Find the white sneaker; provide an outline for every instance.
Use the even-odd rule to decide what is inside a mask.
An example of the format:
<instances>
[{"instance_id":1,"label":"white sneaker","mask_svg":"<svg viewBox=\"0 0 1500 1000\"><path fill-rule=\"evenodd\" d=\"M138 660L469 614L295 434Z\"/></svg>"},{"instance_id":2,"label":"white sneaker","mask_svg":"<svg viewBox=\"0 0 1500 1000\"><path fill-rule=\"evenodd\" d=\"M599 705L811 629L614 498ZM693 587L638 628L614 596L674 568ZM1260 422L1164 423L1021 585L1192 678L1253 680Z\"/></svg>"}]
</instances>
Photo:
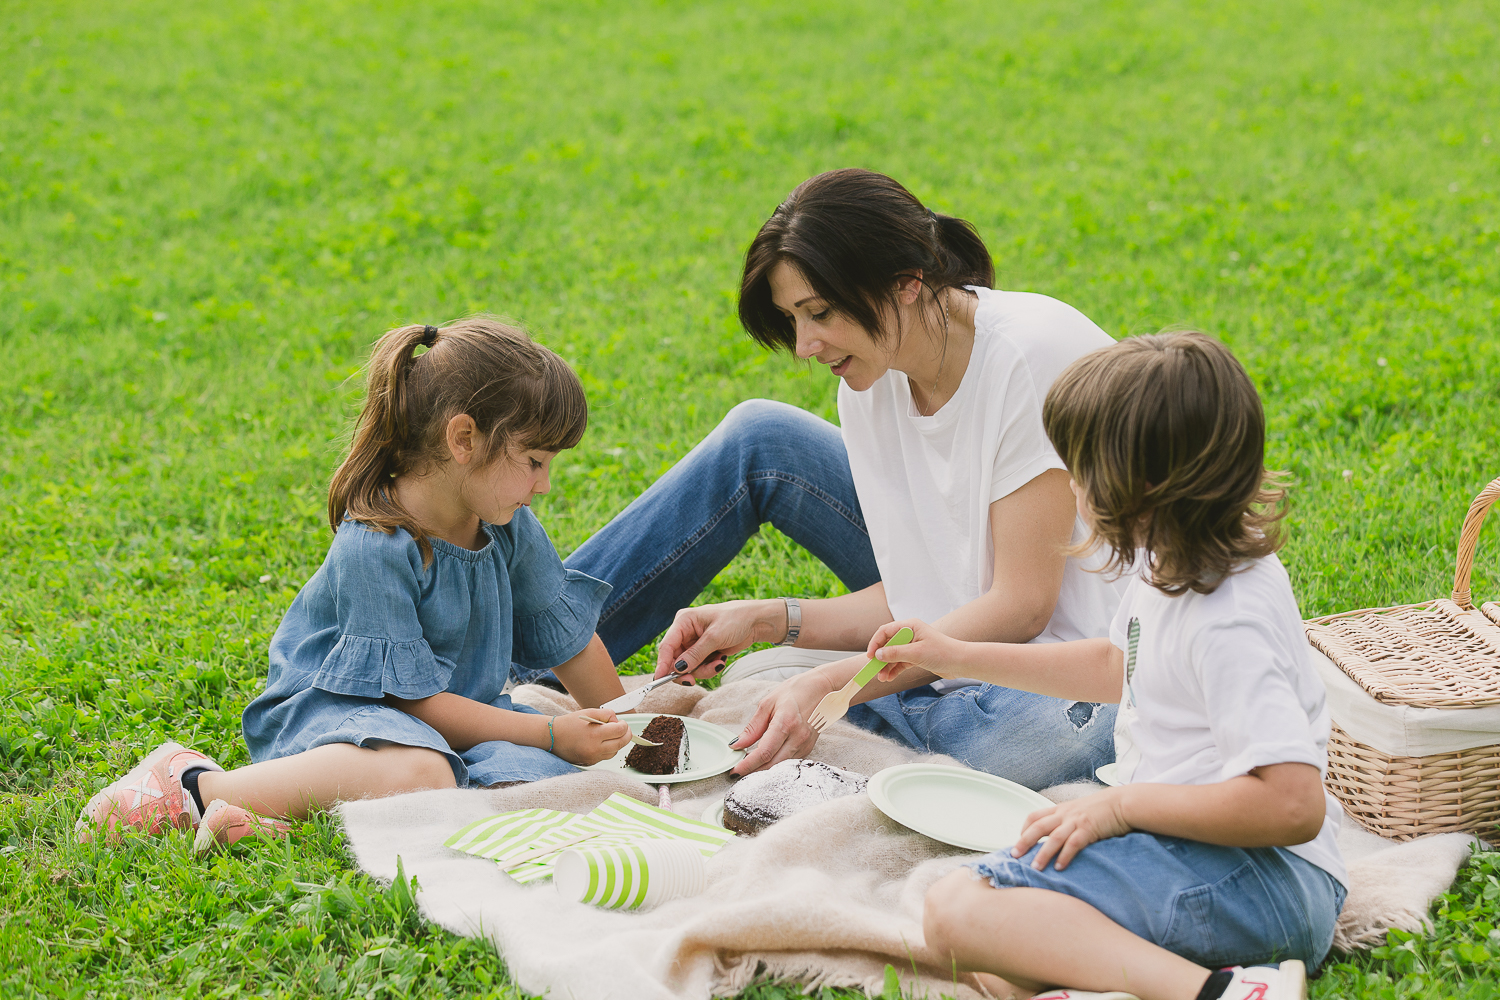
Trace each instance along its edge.
<instances>
[{"instance_id":1,"label":"white sneaker","mask_svg":"<svg viewBox=\"0 0 1500 1000\"><path fill-rule=\"evenodd\" d=\"M856 655L848 651L801 649L794 647L776 647L743 655L727 668L720 678L720 684L733 683L749 679L780 682L797 676L817 666Z\"/></svg>"},{"instance_id":2,"label":"white sneaker","mask_svg":"<svg viewBox=\"0 0 1500 1000\"><path fill-rule=\"evenodd\" d=\"M1221 996L1221 1000L1307 1000L1306 969L1304 963L1298 960L1288 960L1275 967L1267 966L1237 967L1233 970L1234 978Z\"/></svg>"}]
</instances>

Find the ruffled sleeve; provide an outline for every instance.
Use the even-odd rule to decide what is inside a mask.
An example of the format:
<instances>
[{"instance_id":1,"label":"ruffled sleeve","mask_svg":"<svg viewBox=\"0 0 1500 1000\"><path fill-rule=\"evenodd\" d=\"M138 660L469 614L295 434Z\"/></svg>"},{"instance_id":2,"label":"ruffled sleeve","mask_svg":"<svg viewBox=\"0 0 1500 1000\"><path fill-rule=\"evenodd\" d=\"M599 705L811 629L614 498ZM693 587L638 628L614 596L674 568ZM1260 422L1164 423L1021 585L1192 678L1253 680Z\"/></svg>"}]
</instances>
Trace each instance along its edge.
<instances>
[{"instance_id":1,"label":"ruffled sleeve","mask_svg":"<svg viewBox=\"0 0 1500 1000\"><path fill-rule=\"evenodd\" d=\"M512 659L528 670L546 670L566 662L585 648L593 636L604 601L612 589L609 584L578 571L566 569L542 526L528 508L521 508L507 526L513 545L507 561L513 599L513 634Z\"/></svg>"},{"instance_id":2,"label":"ruffled sleeve","mask_svg":"<svg viewBox=\"0 0 1500 1000\"><path fill-rule=\"evenodd\" d=\"M314 674L312 686L331 693L376 699L388 694L403 699L422 699L446 690L455 665L435 654L423 634L417 613L423 569L419 549L404 530L389 536L350 522L340 528L325 565L339 637Z\"/></svg>"}]
</instances>

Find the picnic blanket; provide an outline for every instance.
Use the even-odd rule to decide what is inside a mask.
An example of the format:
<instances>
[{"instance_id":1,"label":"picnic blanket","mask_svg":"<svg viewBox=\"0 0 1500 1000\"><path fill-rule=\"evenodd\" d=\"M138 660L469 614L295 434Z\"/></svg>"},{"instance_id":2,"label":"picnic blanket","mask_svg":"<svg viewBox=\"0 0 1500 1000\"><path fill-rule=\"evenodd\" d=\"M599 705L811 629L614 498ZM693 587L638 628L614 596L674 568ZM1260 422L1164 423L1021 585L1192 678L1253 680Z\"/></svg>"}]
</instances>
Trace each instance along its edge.
<instances>
[{"instance_id":1,"label":"picnic blanket","mask_svg":"<svg viewBox=\"0 0 1500 1000\"><path fill-rule=\"evenodd\" d=\"M384 880L396 877L398 858L419 884L417 899L425 916L453 933L492 939L521 990L573 1000L690 1000L729 995L762 978L881 991L890 965L911 995L973 1000L987 994L926 948L921 927L922 899L929 886L976 854L939 843L888 820L862 795L834 800L781 821L754 838L736 838L709 860L707 892L638 913L601 910L559 898L549 881L521 886L489 861L444 847L442 842L465 825L501 811L540 808L586 813L617 792L655 805L657 790L625 775L587 771L511 788L423 792L344 804L339 808L355 859L363 870ZM1432 899L1447 889L1468 853L1471 839L1461 834L1436 835L1396 846L1346 820L1340 844L1349 862L1351 885L1334 943L1343 950L1379 942L1388 928L1420 931ZM769 685L746 680L711 692L672 685L652 692L639 710L696 716L738 732ZM840 722L823 733L812 756L866 774L909 761L955 762L943 756L922 754ZM695 818L731 786L727 777L673 786L673 810ZM574 710L571 700L545 688L526 686L513 693L516 700L548 712ZM1084 783L1047 790L1055 801L1086 794L1098 787Z\"/></svg>"}]
</instances>

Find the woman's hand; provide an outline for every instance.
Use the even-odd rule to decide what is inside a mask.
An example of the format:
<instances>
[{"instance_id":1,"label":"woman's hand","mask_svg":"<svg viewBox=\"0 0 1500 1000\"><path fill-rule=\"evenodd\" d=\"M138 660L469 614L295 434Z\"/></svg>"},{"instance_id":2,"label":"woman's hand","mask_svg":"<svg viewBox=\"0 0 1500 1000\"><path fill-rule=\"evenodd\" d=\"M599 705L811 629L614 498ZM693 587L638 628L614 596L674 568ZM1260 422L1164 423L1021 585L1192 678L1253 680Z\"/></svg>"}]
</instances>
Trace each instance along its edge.
<instances>
[{"instance_id":1,"label":"woman's hand","mask_svg":"<svg viewBox=\"0 0 1500 1000\"><path fill-rule=\"evenodd\" d=\"M742 776L767 767L786 759L805 757L817 741L818 734L805 721L815 705L833 689L816 669L783 682L762 699L754 716L739 736L730 743L731 748L740 749L754 744L748 754L731 771L731 775Z\"/></svg>"},{"instance_id":2,"label":"woman's hand","mask_svg":"<svg viewBox=\"0 0 1500 1000\"><path fill-rule=\"evenodd\" d=\"M1027 818L1020 838L1012 849L1012 857L1021 857L1044 837L1048 838L1033 860L1032 867L1040 872L1055 857L1055 870L1062 871L1084 847L1096 841L1124 835L1133 829L1124 818L1122 788L1109 788L1080 799L1054 805L1031 813Z\"/></svg>"},{"instance_id":3,"label":"woman's hand","mask_svg":"<svg viewBox=\"0 0 1500 1000\"><path fill-rule=\"evenodd\" d=\"M867 656L887 663L876 676L879 681L892 681L909 668L918 668L941 677L966 676L961 669L961 659L968 644L945 635L934 626L917 619L888 623L878 628L867 649ZM913 639L907 644L883 648L902 627L910 627L913 631Z\"/></svg>"},{"instance_id":4,"label":"woman's hand","mask_svg":"<svg viewBox=\"0 0 1500 1000\"><path fill-rule=\"evenodd\" d=\"M628 726L619 720L613 711L595 708L553 717L553 754L573 764L583 766L591 765L610 758L629 742L631 733ZM592 723L588 719L599 720Z\"/></svg>"},{"instance_id":5,"label":"woman's hand","mask_svg":"<svg viewBox=\"0 0 1500 1000\"><path fill-rule=\"evenodd\" d=\"M728 657L747 648L755 642L774 642L783 639L787 629L785 601L777 600L740 600L679 610L659 645L658 664L653 677L676 673L686 682L710 678L722 671Z\"/></svg>"}]
</instances>

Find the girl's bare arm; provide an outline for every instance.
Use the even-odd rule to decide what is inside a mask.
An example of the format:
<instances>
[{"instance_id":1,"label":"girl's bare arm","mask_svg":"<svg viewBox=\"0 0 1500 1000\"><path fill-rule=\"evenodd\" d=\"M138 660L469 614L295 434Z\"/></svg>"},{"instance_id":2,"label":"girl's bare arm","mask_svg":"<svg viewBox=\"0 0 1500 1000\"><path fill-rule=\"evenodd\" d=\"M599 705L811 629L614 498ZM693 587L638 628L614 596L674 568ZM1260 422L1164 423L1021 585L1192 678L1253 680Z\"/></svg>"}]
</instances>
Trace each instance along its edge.
<instances>
[{"instance_id":1,"label":"girl's bare arm","mask_svg":"<svg viewBox=\"0 0 1500 1000\"><path fill-rule=\"evenodd\" d=\"M1031 863L1040 871L1051 860L1060 871L1089 843L1137 830L1231 847L1286 847L1308 842L1317 836L1324 818L1325 802L1319 769L1309 764L1290 762L1259 767L1242 776L1209 785L1134 784L1107 789L1085 798L1048 807L1031 815L1012 853L1019 858L1043 837L1048 839Z\"/></svg>"},{"instance_id":2,"label":"girl's bare arm","mask_svg":"<svg viewBox=\"0 0 1500 1000\"><path fill-rule=\"evenodd\" d=\"M554 668L554 673L581 707L592 709L625 693L614 664L602 640L595 634L585 649L564 663Z\"/></svg>"}]
</instances>

